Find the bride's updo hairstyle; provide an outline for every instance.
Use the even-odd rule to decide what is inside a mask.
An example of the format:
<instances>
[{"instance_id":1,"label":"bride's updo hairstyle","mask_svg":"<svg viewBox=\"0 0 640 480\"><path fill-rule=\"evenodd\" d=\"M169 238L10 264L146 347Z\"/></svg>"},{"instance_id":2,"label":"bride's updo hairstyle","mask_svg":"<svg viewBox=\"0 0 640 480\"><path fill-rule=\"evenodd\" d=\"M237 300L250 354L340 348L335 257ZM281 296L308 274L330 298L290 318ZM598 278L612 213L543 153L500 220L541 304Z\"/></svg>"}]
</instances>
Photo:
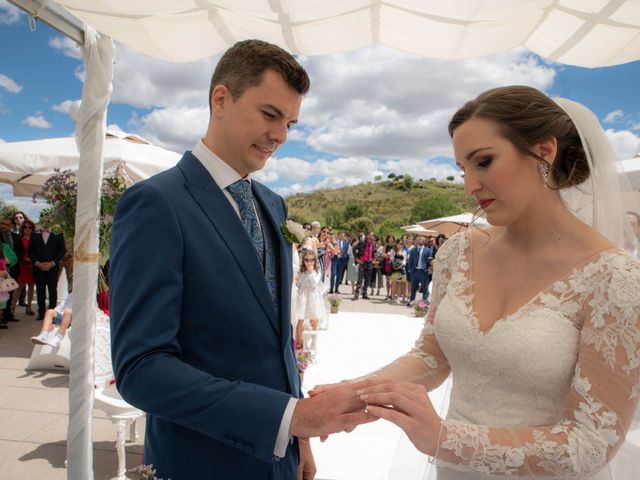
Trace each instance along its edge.
<instances>
[{"instance_id":1,"label":"bride's updo hairstyle","mask_svg":"<svg viewBox=\"0 0 640 480\"><path fill-rule=\"evenodd\" d=\"M523 86L508 86L491 89L481 94L475 99L468 102L453 115L448 127L449 134L452 138L455 130L466 121L476 117L491 120L496 123L501 135L512 143L520 152L546 164L546 160L531 151L531 146L555 136L557 140L557 154L550 172L550 185L558 189L571 187L581 184L588 178L590 173L584 149L575 126L568 114L557 104L543 93L531 87Z\"/></svg>"}]
</instances>

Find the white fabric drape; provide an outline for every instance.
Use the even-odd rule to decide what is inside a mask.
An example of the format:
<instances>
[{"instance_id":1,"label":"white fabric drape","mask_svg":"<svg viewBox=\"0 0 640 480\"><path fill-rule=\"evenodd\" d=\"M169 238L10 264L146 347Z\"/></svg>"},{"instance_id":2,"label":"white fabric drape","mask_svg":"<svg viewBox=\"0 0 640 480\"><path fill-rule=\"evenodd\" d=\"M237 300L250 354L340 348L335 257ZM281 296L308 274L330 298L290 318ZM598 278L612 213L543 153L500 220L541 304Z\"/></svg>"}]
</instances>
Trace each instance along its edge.
<instances>
[{"instance_id":1,"label":"white fabric drape","mask_svg":"<svg viewBox=\"0 0 640 480\"><path fill-rule=\"evenodd\" d=\"M73 341L71 347L69 401L69 422L67 438L68 469L66 478L76 480L93 480L92 429L92 415L94 396L94 337L99 250L98 246L99 236L98 223L100 203L100 190L103 172L103 146L106 128L106 112L112 91L114 46L111 38L98 34L92 27L86 27L83 51L85 60L86 76L83 88L83 96L77 124L77 139L80 156L79 168L77 177L78 191L74 245L74 262Z\"/></svg>"},{"instance_id":2,"label":"white fabric drape","mask_svg":"<svg viewBox=\"0 0 640 480\"><path fill-rule=\"evenodd\" d=\"M277 44L292 52L307 55L328 54L347 51L378 43L409 53L436 58L468 58L489 55L519 47L524 47L543 57L562 63L591 67L619 64L640 59L640 2L619 0L540 0L515 2L511 0L470 0L451 2L436 0L242 0L159 0L140 2L106 2L102 0L57 0L72 14L93 27L142 53L173 62L187 62L209 57L221 52L238 40L258 38Z\"/></svg>"}]
</instances>

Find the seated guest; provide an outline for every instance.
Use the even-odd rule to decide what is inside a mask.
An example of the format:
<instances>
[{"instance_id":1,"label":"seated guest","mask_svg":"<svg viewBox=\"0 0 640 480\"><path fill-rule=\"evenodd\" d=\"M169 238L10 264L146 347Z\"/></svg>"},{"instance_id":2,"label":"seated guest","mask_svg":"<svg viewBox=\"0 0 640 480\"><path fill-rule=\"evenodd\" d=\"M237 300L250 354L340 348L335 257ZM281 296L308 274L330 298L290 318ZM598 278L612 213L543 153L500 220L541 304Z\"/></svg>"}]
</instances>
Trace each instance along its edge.
<instances>
[{"instance_id":1,"label":"seated guest","mask_svg":"<svg viewBox=\"0 0 640 480\"><path fill-rule=\"evenodd\" d=\"M54 309L50 309L46 311L41 331L37 336L31 337L31 342L35 344L48 345L54 348L59 347L71 323L72 311L72 293L69 293L63 302Z\"/></svg>"}]
</instances>

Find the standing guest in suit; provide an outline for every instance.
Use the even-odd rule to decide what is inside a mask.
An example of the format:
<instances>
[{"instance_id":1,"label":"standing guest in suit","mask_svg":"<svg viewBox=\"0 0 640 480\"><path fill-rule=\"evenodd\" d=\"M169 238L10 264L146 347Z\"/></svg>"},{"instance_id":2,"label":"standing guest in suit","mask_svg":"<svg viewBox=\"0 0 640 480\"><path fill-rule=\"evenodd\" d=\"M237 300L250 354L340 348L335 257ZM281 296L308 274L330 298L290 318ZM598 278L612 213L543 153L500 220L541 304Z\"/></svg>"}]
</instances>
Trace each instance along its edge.
<instances>
[{"instance_id":1,"label":"standing guest in suit","mask_svg":"<svg viewBox=\"0 0 640 480\"><path fill-rule=\"evenodd\" d=\"M19 235L12 232L12 220L9 218L3 218L0 222L0 235L2 243L7 245L15 253L16 259L7 270L9 274L16 281L20 273L19 260L23 257L24 253L22 241ZM7 321L20 321L12 314L12 303L15 292L10 292L10 298L6 305L2 311L2 316L0 322L6 325Z\"/></svg>"},{"instance_id":2,"label":"standing guest in suit","mask_svg":"<svg viewBox=\"0 0 640 480\"><path fill-rule=\"evenodd\" d=\"M358 278L352 300L357 300L361 289L362 289L362 298L367 299L371 298L367 294L371 278L371 274L373 266L373 262L375 257L375 233L371 231L367 237L361 236L360 238L360 242L357 247L357 252L354 256L358 265Z\"/></svg>"},{"instance_id":3,"label":"standing guest in suit","mask_svg":"<svg viewBox=\"0 0 640 480\"><path fill-rule=\"evenodd\" d=\"M144 460L155 466L159 478L182 480L199 478L234 479L313 479L315 467L307 437L350 429L369 418L356 394L361 384L343 385L330 396L301 399L300 380L294 354L290 316L292 270L291 248L279 231L287 216L283 199L250 177L262 168L275 149L285 142L288 129L297 121L302 97L310 87L307 74L292 56L275 45L254 39L236 43L219 60L211 81L209 98L210 120L206 134L176 166L128 189L119 200L112 234L110 268L112 358L117 388L127 402L147 412Z\"/></svg>"},{"instance_id":4,"label":"standing guest in suit","mask_svg":"<svg viewBox=\"0 0 640 480\"><path fill-rule=\"evenodd\" d=\"M33 275L36 287L36 293L38 309L38 313L37 320L42 320L47 309L45 297L45 289L48 294L48 309L55 309L57 302L57 286L59 265L66 253L64 237L62 234L56 234L50 231L48 220L41 221L41 227L40 231L32 235L29 244L29 254L33 267Z\"/></svg>"},{"instance_id":5,"label":"standing guest in suit","mask_svg":"<svg viewBox=\"0 0 640 480\"><path fill-rule=\"evenodd\" d=\"M430 259L433 255L431 247L425 244L425 239L422 235L415 238L415 243L410 252L406 268L407 272L411 272L411 292L408 304L409 306L413 305L419 285L421 286L423 299L426 301L428 296L429 272L428 274Z\"/></svg>"},{"instance_id":6,"label":"standing guest in suit","mask_svg":"<svg viewBox=\"0 0 640 480\"><path fill-rule=\"evenodd\" d=\"M345 239L345 235L344 231L339 231L337 237L335 248L335 253L331 260L330 293L340 293L338 288L342 281L343 276L348 263L349 256L348 252L349 246L349 242Z\"/></svg>"}]
</instances>

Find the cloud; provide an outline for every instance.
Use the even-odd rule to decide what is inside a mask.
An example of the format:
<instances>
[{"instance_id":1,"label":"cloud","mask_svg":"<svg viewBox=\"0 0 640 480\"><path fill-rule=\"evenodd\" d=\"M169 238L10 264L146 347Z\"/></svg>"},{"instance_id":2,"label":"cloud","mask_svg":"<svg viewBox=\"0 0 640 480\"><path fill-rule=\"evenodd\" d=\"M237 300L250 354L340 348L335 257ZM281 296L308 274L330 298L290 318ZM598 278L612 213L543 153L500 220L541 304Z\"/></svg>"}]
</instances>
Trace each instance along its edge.
<instances>
[{"instance_id":1,"label":"cloud","mask_svg":"<svg viewBox=\"0 0 640 480\"><path fill-rule=\"evenodd\" d=\"M52 124L45 119L40 112L36 112L36 114L29 116L24 119L22 123L34 128L38 128L47 129L52 127Z\"/></svg>"},{"instance_id":2,"label":"cloud","mask_svg":"<svg viewBox=\"0 0 640 480\"><path fill-rule=\"evenodd\" d=\"M158 108L143 117L134 116L127 125L131 132L135 132L155 144L179 152L192 149L197 142L205 133L209 119L208 106L196 107L179 107Z\"/></svg>"},{"instance_id":3,"label":"cloud","mask_svg":"<svg viewBox=\"0 0 640 480\"><path fill-rule=\"evenodd\" d=\"M81 48L76 44L76 42L67 37L53 36L49 41L49 46L57 50L61 51L65 56L76 59L81 60L83 59L82 52Z\"/></svg>"},{"instance_id":4,"label":"cloud","mask_svg":"<svg viewBox=\"0 0 640 480\"><path fill-rule=\"evenodd\" d=\"M25 212L30 219L36 221L39 219L41 211L50 205L41 200L36 203L35 204L30 196L22 196L18 197L13 195L13 190L11 185L7 184L0 184L0 197L6 204L13 205L19 210Z\"/></svg>"},{"instance_id":5,"label":"cloud","mask_svg":"<svg viewBox=\"0 0 640 480\"><path fill-rule=\"evenodd\" d=\"M5 0L0 0L0 24L9 25L15 24L19 22L21 12L19 8L9 3Z\"/></svg>"},{"instance_id":6,"label":"cloud","mask_svg":"<svg viewBox=\"0 0 640 480\"><path fill-rule=\"evenodd\" d=\"M607 114L603 121L603 123L613 123L623 118L624 114L623 110L619 109L612 111Z\"/></svg>"},{"instance_id":7,"label":"cloud","mask_svg":"<svg viewBox=\"0 0 640 480\"><path fill-rule=\"evenodd\" d=\"M310 94L304 100L300 116L302 130L294 135L316 150L344 156L372 156L390 158L431 157L451 152L446 125L454 111L482 91L499 85L524 84L544 90L551 87L556 71L522 49L493 56L463 61L441 60L417 57L378 45L342 54L301 58L302 62L309 72L312 83Z\"/></svg>"},{"instance_id":8,"label":"cloud","mask_svg":"<svg viewBox=\"0 0 640 480\"><path fill-rule=\"evenodd\" d=\"M635 155L640 152L640 136L629 130L624 130L616 131L612 129L607 129L605 133L611 144L618 160L623 160L631 158Z\"/></svg>"},{"instance_id":9,"label":"cloud","mask_svg":"<svg viewBox=\"0 0 640 480\"><path fill-rule=\"evenodd\" d=\"M6 143L6 141L4 139L0 138L0 143Z\"/></svg>"},{"instance_id":10,"label":"cloud","mask_svg":"<svg viewBox=\"0 0 640 480\"><path fill-rule=\"evenodd\" d=\"M0 87L2 87L8 91L12 93L19 93L23 87L19 85L13 80L9 77L3 74L0 74Z\"/></svg>"},{"instance_id":11,"label":"cloud","mask_svg":"<svg viewBox=\"0 0 640 480\"><path fill-rule=\"evenodd\" d=\"M64 100L64 101L51 107L55 111L68 114L74 122L76 122L79 109L81 104L81 100Z\"/></svg>"},{"instance_id":12,"label":"cloud","mask_svg":"<svg viewBox=\"0 0 640 480\"><path fill-rule=\"evenodd\" d=\"M294 157L274 157L269 160L264 169L252 175L255 179L264 183L282 183L291 182L286 185L277 186L274 190L280 194L286 196L300 192L306 192L323 188L339 188L373 181L376 176L380 175L386 178L389 173L404 174L410 174L416 179L423 179L436 178L442 180L449 176L460 178L458 169L454 167L452 163L445 163L438 161L420 159L380 160L364 157L342 157L334 159L320 159L313 161L309 161Z\"/></svg>"},{"instance_id":13,"label":"cloud","mask_svg":"<svg viewBox=\"0 0 640 480\"><path fill-rule=\"evenodd\" d=\"M141 108L166 107L208 107L208 92L211 76L219 57L207 59L201 61L179 64L167 62L150 57L135 51L122 44L118 43L114 71L114 77L113 102L129 104Z\"/></svg>"}]
</instances>

